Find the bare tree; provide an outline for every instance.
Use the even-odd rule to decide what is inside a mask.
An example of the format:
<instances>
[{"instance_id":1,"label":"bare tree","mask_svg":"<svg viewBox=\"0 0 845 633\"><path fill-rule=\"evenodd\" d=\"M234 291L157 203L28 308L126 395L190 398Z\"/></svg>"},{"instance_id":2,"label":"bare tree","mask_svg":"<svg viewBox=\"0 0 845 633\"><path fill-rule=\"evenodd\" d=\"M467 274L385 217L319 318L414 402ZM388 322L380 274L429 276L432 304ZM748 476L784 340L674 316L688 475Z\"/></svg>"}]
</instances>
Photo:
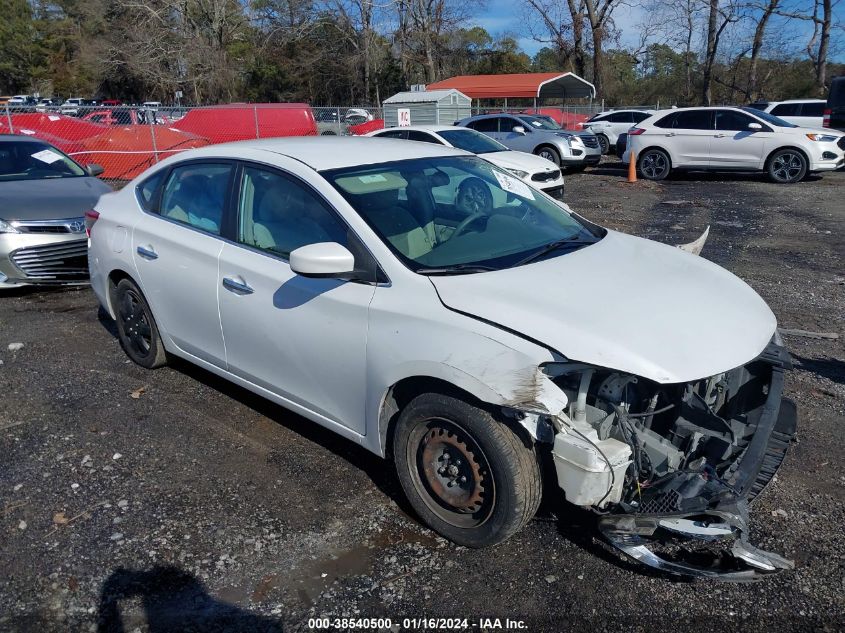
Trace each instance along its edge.
<instances>
[{"instance_id":1,"label":"bare tree","mask_svg":"<svg viewBox=\"0 0 845 633\"><path fill-rule=\"evenodd\" d=\"M826 88L828 58L830 46L830 37L834 22L834 10L841 0L812 0L812 13L806 13L797 8L793 10L779 10L775 13L790 18L812 22L813 31L805 49L814 69L814 77L816 89L819 95L823 95Z\"/></svg>"},{"instance_id":2,"label":"bare tree","mask_svg":"<svg viewBox=\"0 0 845 633\"><path fill-rule=\"evenodd\" d=\"M737 20L736 5L732 0L716 0L706 0L708 7L708 14L706 46L702 72L703 79L702 84L701 99L702 105L710 105L712 101L712 91L713 73L718 53L720 40L727 26Z\"/></svg>"},{"instance_id":3,"label":"bare tree","mask_svg":"<svg viewBox=\"0 0 845 633\"><path fill-rule=\"evenodd\" d=\"M760 55L763 48L765 35L767 26L771 17L778 8L781 0L769 0L762 5L755 8L761 11L754 32L749 63L748 78L746 90L746 97L750 100L754 100L759 97L760 87L758 76L758 70Z\"/></svg>"},{"instance_id":4,"label":"bare tree","mask_svg":"<svg viewBox=\"0 0 845 633\"><path fill-rule=\"evenodd\" d=\"M562 68L569 68L581 77L585 76L586 58L583 36L583 20L581 16L581 4L579 0L567 0L566 8L559 0L524 0L529 13L528 25L532 36L538 42L549 44L558 56ZM539 21L540 25L535 25L535 20Z\"/></svg>"}]
</instances>

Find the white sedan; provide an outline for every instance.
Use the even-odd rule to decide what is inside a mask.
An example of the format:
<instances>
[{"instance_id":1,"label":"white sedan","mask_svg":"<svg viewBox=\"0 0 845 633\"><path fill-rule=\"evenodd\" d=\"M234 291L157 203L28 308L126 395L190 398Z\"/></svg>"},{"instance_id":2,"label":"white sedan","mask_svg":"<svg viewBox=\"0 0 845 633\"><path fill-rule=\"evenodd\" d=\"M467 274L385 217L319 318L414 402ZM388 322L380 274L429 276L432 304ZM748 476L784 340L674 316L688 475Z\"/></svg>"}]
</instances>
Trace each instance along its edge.
<instances>
[{"instance_id":1,"label":"white sedan","mask_svg":"<svg viewBox=\"0 0 845 633\"><path fill-rule=\"evenodd\" d=\"M102 306L117 323L118 338L130 359L148 369L166 364L169 355L181 357L275 402L394 462L401 485L421 520L462 546L483 547L503 541L532 519L544 488L601 514L599 529L614 545L643 562L678 574L715 575L716 566L697 567L663 559L648 548L668 538L732 540L730 577L746 577L790 567L788 561L747 544L747 504L775 474L795 428L795 409L781 394L789 357L775 334L776 319L763 300L741 280L711 262L682 250L599 227L526 185L509 172L471 154L438 145L367 138L316 137L261 140L210 146L176 155L151 168L118 192L103 196L88 217L91 284ZM487 192L481 199L467 196L468 183Z\"/></svg>"},{"instance_id":2,"label":"white sedan","mask_svg":"<svg viewBox=\"0 0 845 633\"><path fill-rule=\"evenodd\" d=\"M427 125L417 125L398 128L390 128L369 133L367 136L400 139L433 143L457 148L474 154L508 171L530 185L558 199L562 199L564 194L564 179L560 168L551 161L536 155L525 152L511 150L489 136L468 128L457 126Z\"/></svg>"},{"instance_id":3,"label":"white sedan","mask_svg":"<svg viewBox=\"0 0 845 633\"><path fill-rule=\"evenodd\" d=\"M628 130L626 150L621 160L629 164L631 151L635 151L637 168L643 177L653 180L663 180L675 169L722 171L765 171L772 181L779 183L796 183L812 172L836 170L845 164L845 135L838 131L827 129L814 130L797 126L768 113L751 108L717 107L700 107L662 110Z\"/></svg>"}]
</instances>

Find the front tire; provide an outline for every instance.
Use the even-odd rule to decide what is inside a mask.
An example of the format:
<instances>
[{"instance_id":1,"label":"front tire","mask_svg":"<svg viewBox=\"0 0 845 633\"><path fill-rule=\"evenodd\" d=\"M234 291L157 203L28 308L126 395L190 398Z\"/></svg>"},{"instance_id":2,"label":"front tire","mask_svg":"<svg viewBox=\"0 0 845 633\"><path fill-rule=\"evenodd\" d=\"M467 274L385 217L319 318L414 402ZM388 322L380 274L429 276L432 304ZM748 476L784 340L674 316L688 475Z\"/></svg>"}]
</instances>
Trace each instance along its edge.
<instances>
[{"instance_id":1,"label":"front tire","mask_svg":"<svg viewBox=\"0 0 845 633\"><path fill-rule=\"evenodd\" d=\"M604 134L600 134L596 136L600 147L601 153L603 155L609 154L610 150L610 143L608 138Z\"/></svg>"},{"instance_id":2,"label":"front tire","mask_svg":"<svg viewBox=\"0 0 845 633\"><path fill-rule=\"evenodd\" d=\"M770 179L774 182L784 184L789 184L798 182L806 176L808 169L807 161L801 152L793 149L783 149L777 151L770 156L767 165L767 171Z\"/></svg>"},{"instance_id":3,"label":"front tire","mask_svg":"<svg viewBox=\"0 0 845 633\"><path fill-rule=\"evenodd\" d=\"M536 155L552 162L559 167L561 166L561 157L559 152L554 148L550 146L543 146L534 151Z\"/></svg>"},{"instance_id":4,"label":"front tire","mask_svg":"<svg viewBox=\"0 0 845 633\"><path fill-rule=\"evenodd\" d=\"M393 452L399 480L410 503L423 521L441 535L460 545L476 548L491 546L504 541L523 527L535 514L541 499L541 477L538 460L533 447L527 447L513 431L486 411L461 400L443 395L430 393L418 396L401 412L394 435Z\"/></svg>"},{"instance_id":5,"label":"front tire","mask_svg":"<svg viewBox=\"0 0 845 633\"><path fill-rule=\"evenodd\" d=\"M648 149L641 154L638 158L638 170L643 177L649 180L662 180L669 176L671 169L671 162L667 153L659 149Z\"/></svg>"},{"instance_id":6,"label":"front tire","mask_svg":"<svg viewBox=\"0 0 845 633\"><path fill-rule=\"evenodd\" d=\"M118 283L115 291L118 335L122 347L129 358L137 364L148 369L152 369L165 365L167 360L166 353L160 337L158 329L148 304L140 289L131 279L125 278Z\"/></svg>"}]
</instances>

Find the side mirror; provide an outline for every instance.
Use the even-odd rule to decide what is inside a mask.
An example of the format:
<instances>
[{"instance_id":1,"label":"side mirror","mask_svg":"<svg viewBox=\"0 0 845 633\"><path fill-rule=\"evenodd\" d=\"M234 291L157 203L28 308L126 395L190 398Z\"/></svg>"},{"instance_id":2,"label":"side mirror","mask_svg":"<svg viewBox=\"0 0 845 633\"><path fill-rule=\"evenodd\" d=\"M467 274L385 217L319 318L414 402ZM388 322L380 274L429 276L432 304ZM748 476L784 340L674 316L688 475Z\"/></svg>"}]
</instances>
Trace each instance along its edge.
<instances>
[{"instance_id":1,"label":"side mirror","mask_svg":"<svg viewBox=\"0 0 845 633\"><path fill-rule=\"evenodd\" d=\"M354 271L354 256L347 248L335 242L323 242L303 246L292 251L290 255L290 267L293 272L304 277L317 278L335 278L345 276Z\"/></svg>"},{"instance_id":2,"label":"side mirror","mask_svg":"<svg viewBox=\"0 0 845 633\"><path fill-rule=\"evenodd\" d=\"M762 130L763 126L759 123L755 122L751 122L747 126L749 130L756 131Z\"/></svg>"},{"instance_id":3,"label":"side mirror","mask_svg":"<svg viewBox=\"0 0 845 633\"><path fill-rule=\"evenodd\" d=\"M512 128L512 132L517 134L524 135L526 134L526 129L522 126L515 126Z\"/></svg>"},{"instance_id":4,"label":"side mirror","mask_svg":"<svg viewBox=\"0 0 845 633\"><path fill-rule=\"evenodd\" d=\"M104 173L104 169L100 164L91 163L85 167L90 176L95 177L99 176Z\"/></svg>"}]
</instances>

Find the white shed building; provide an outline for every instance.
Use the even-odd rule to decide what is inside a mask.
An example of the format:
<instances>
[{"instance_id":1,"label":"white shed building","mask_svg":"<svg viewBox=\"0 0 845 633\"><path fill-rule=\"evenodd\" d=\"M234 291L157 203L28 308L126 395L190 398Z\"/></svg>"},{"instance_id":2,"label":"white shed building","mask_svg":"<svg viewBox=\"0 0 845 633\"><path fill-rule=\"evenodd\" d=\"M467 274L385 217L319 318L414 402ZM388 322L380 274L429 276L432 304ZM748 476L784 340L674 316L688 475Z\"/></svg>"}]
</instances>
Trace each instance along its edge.
<instances>
[{"instance_id":1,"label":"white shed building","mask_svg":"<svg viewBox=\"0 0 845 633\"><path fill-rule=\"evenodd\" d=\"M383 101L383 111L385 123L385 127L396 127L400 125L400 115L404 125L423 125L427 124L444 125L450 125L459 120L471 116L471 99L458 90L452 89L443 90L400 92Z\"/></svg>"}]
</instances>

